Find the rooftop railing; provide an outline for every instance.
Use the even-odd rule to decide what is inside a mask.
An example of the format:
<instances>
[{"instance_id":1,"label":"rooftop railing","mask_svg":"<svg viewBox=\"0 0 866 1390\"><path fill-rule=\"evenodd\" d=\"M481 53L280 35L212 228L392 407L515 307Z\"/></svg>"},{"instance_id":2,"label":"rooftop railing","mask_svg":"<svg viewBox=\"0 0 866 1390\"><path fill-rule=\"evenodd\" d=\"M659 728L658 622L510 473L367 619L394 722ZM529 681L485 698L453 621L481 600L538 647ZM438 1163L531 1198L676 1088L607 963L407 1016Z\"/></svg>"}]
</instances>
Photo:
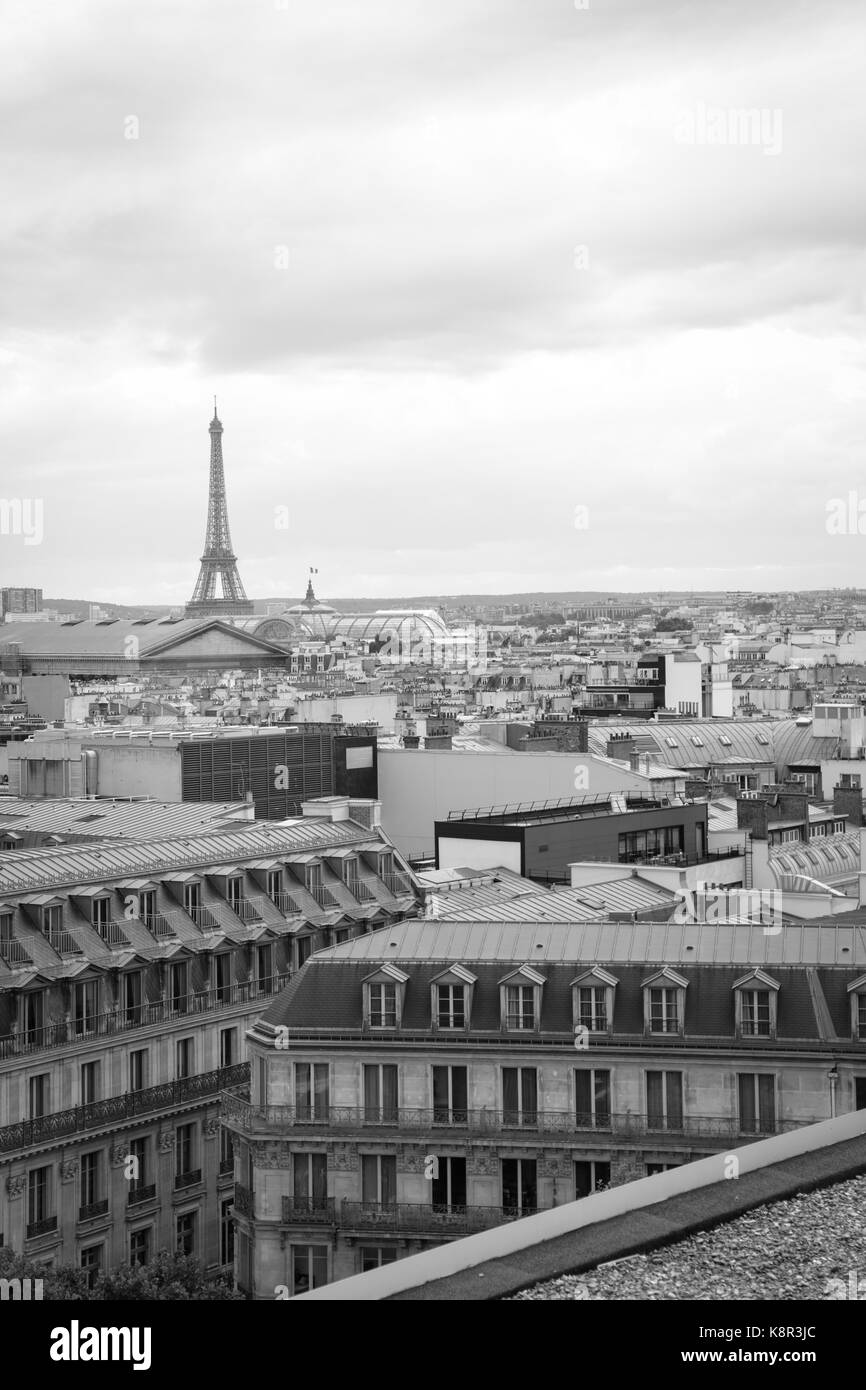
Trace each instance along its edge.
<instances>
[{"instance_id":1,"label":"rooftop railing","mask_svg":"<svg viewBox=\"0 0 866 1390\"><path fill-rule=\"evenodd\" d=\"M0 1038L0 1060L11 1057L110 1036L136 1028L172 1021L183 1015L203 1013L249 1004L262 997L279 992L289 981L291 974L286 972L262 978L164 998L160 1000L97 1014L54 1021L43 1027L26 1031L15 1030Z\"/></svg>"},{"instance_id":2,"label":"rooftop railing","mask_svg":"<svg viewBox=\"0 0 866 1390\"><path fill-rule=\"evenodd\" d=\"M247 1062L155 1086L138 1092L129 1092L85 1105L8 1125L0 1129L0 1153L6 1153L47 1144L66 1137L104 1128L141 1115L176 1108L202 1097L212 1097L231 1087L249 1084L250 1066Z\"/></svg>"},{"instance_id":3,"label":"rooftop railing","mask_svg":"<svg viewBox=\"0 0 866 1390\"><path fill-rule=\"evenodd\" d=\"M221 1103L222 1118L230 1127L252 1134L294 1130L328 1132L400 1133L433 1136L448 1132L485 1136L513 1132L575 1136L588 1131L621 1138L671 1135L679 1139L734 1141L800 1127L800 1121L782 1121L775 1129L754 1128L755 1121L742 1122L736 1117L688 1115L674 1117L644 1112L597 1111L593 1114L569 1111L515 1110L483 1110L389 1107L317 1107L315 1112L308 1106L255 1106L236 1096L223 1096Z\"/></svg>"}]
</instances>

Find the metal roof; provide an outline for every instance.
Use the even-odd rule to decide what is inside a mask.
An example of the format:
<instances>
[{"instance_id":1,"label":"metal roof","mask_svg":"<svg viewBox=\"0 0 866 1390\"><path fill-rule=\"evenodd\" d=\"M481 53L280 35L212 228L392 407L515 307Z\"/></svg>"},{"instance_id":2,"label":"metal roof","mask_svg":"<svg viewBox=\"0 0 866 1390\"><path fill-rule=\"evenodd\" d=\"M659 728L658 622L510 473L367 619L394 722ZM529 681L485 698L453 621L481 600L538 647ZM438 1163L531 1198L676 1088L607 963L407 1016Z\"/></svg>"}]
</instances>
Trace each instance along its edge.
<instances>
[{"instance_id":1,"label":"metal roof","mask_svg":"<svg viewBox=\"0 0 866 1390\"><path fill-rule=\"evenodd\" d=\"M229 824L245 823L248 810L245 802L200 802L120 801L108 799L46 799L29 800L12 796L0 796L0 834L9 822L17 833L31 832L43 835L68 835L77 839L129 838L138 840L163 837L173 834L189 835L224 829Z\"/></svg>"},{"instance_id":2,"label":"metal roof","mask_svg":"<svg viewBox=\"0 0 866 1390\"><path fill-rule=\"evenodd\" d=\"M630 735L637 751L649 753L669 766L687 768L727 763L765 763L784 770L792 763L816 763L831 757L838 744L837 737L814 737L811 724L801 725L793 718L780 720L766 719L732 720L677 720L625 722L594 721L588 731L589 752L606 756L610 734Z\"/></svg>"},{"instance_id":3,"label":"metal roof","mask_svg":"<svg viewBox=\"0 0 866 1390\"><path fill-rule=\"evenodd\" d=\"M497 923L431 922L412 920L393 925L317 953L316 961L458 961L469 966L474 961L567 962L771 965L776 964L866 967L866 930L860 925L821 924L787 925L775 936L759 925L722 923L716 924L573 922Z\"/></svg>"},{"instance_id":4,"label":"metal roof","mask_svg":"<svg viewBox=\"0 0 866 1390\"><path fill-rule=\"evenodd\" d=\"M0 895L49 886L100 882L114 878L183 869L278 854L291 857L310 849L323 849L333 845L366 844L372 837L369 829L350 821L335 823L300 819L287 826L260 821L226 831L133 843L105 840L90 844L29 851L12 851L0 856Z\"/></svg>"}]
</instances>

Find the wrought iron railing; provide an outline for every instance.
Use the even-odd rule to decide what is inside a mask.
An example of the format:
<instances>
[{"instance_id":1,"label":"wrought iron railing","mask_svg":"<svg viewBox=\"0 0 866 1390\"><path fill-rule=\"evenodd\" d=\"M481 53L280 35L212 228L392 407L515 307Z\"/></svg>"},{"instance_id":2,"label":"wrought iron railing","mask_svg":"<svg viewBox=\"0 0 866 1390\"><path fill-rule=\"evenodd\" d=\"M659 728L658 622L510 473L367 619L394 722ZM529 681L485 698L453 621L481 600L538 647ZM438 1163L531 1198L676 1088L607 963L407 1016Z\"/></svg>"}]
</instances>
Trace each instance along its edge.
<instances>
[{"instance_id":1,"label":"wrought iron railing","mask_svg":"<svg viewBox=\"0 0 866 1390\"><path fill-rule=\"evenodd\" d=\"M213 913L209 908L201 906L190 906L184 910L198 928L202 930L215 930L219 929L219 922Z\"/></svg>"},{"instance_id":2,"label":"wrought iron railing","mask_svg":"<svg viewBox=\"0 0 866 1390\"><path fill-rule=\"evenodd\" d=\"M21 942L13 938L0 940L0 960L10 966L32 964L32 959Z\"/></svg>"},{"instance_id":3,"label":"wrought iron railing","mask_svg":"<svg viewBox=\"0 0 866 1390\"><path fill-rule=\"evenodd\" d=\"M302 915L301 910L296 900L289 892L279 891L271 895L271 899L275 905L284 916L297 916Z\"/></svg>"},{"instance_id":4,"label":"wrought iron railing","mask_svg":"<svg viewBox=\"0 0 866 1390\"><path fill-rule=\"evenodd\" d=\"M376 901L376 896L371 886L371 880L361 877L347 880L346 886L359 902L369 902Z\"/></svg>"},{"instance_id":5,"label":"wrought iron railing","mask_svg":"<svg viewBox=\"0 0 866 1390\"><path fill-rule=\"evenodd\" d=\"M119 923L111 920L92 924L105 944L112 948L118 947L124 948L129 946L129 939Z\"/></svg>"},{"instance_id":6,"label":"wrought iron railing","mask_svg":"<svg viewBox=\"0 0 866 1390\"><path fill-rule=\"evenodd\" d=\"M244 924L257 924L262 922L263 918L260 910L255 901L245 897L240 898L228 899L228 905Z\"/></svg>"},{"instance_id":7,"label":"wrought iron railing","mask_svg":"<svg viewBox=\"0 0 866 1390\"><path fill-rule=\"evenodd\" d=\"M428 1232L461 1236L536 1214L535 1207L460 1206L449 1204L364 1203L345 1199L339 1205L336 1213L338 1226L351 1230L385 1232L396 1234L404 1232Z\"/></svg>"},{"instance_id":8,"label":"wrought iron railing","mask_svg":"<svg viewBox=\"0 0 866 1390\"><path fill-rule=\"evenodd\" d=\"M282 1220L284 1224L335 1224L335 1203L333 1198L304 1198L285 1195L282 1199Z\"/></svg>"},{"instance_id":9,"label":"wrought iron railing","mask_svg":"<svg viewBox=\"0 0 866 1390\"><path fill-rule=\"evenodd\" d=\"M0 1059L115 1034L126 1030L170 1021L180 1015L207 1012L249 1003L260 997L279 992L290 980L290 972L281 972L268 977L216 987L212 989L175 996L139 1005L124 1007L100 1014L53 1022L41 1028L25 1031L14 1031L0 1038Z\"/></svg>"},{"instance_id":10,"label":"wrought iron railing","mask_svg":"<svg viewBox=\"0 0 866 1390\"><path fill-rule=\"evenodd\" d=\"M26 1238L30 1239L56 1231L58 1223L58 1218L56 1214L33 1222L28 1222L26 1228Z\"/></svg>"},{"instance_id":11,"label":"wrought iron railing","mask_svg":"<svg viewBox=\"0 0 866 1390\"><path fill-rule=\"evenodd\" d=\"M255 1106L235 1095L221 1097L221 1115L228 1125L248 1133L281 1131L297 1127L334 1131L393 1130L424 1135L448 1130L476 1135L529 1131L540 1134L573 1135L585 1131L601 1131L614 1137L633 1138L666 1134L681 1139L744 1141L756 1136L735 1117L705 1116L667 1116L643 1112L617 1112L598 1110L593 1114L569 1111L516 1110L470 1110L435 1108L318 1106L314 1113L309 1106ZM781 1121L774 1129L762 1129L757 1137L798 1127L810 1121Z\"/></svg>"},{"instance_id":12,"label":"wrought iron railing","mask_svg":"<svg viewBox=\"0 0 866 1390\"><path fill-rule=\"evenodd\" d=\"M179 1107L201 1097L217 1095L227 1087L248 1084L250 1065L246 1062L177 1080L168 1082L141 1091L131 1092L70 1109L51 1113L35 1119L19 1121L0 1129L0 1153L13 1151L41 1145L72 1135L108 1127L143 1114Z\"/></svg>"},{"instance_id":13,"label":"wrought iron railing","mask_svg":"<svg viewBox=\"0 0 866 1390\"><path fill-rule=\"evenodd\" d=\"M155 1199L157 1189L155 1184L131 1186L127 1196L127 1206L138 1206Z\"/></svg>"},{"instance_id":14,"label":"wrought iron railing","mask_svg":"<svg viewBox=\"0 0 866 1390\"><path fill-rule=\"evenodd\" d=\"M395 896L414 893L413 887L411 882L407 875L400 873L384 873L382 877L389 891Z\"/></svg>"},{"instance_id":15,"label":"wrought iron railing","mask_svg":"<svg viewBox=\"0 0 866 1390\"><path fill-rule=\"evenodd\" d=\"M175 937L177 933L170 916L164 913L145 914L142 920L144 925L156 938L170 938Z\"/></svg>"},{"instance_id":16,"label":"wrought iron railing","mask_svg":"<svg viewBox=\"0 0 866 1390\"><path fill-rule=\"evenodd\" d=\"M87 1204L84 1204L79 1207L78 1219L80 1222L92 1219L106 1214L109 1206L109 1201L107 1197Z\"/></svg>"},{"instance_id":17,"label":"wrought iron railing","mask_svg":"<svg viewBox=\"0 0 866 1390\"><path fill-rule=\"evenodd\" d=\"M194 1169L175 1174L174 1185L175 1190L182 1190L200 1183L202 1178L202 1173L201 1169Z\"/></svg>"},{"instance_id":18,"label":"wrought iron railing","mask_svg":"<svg viewBox=\"0 0 866 1390\"><path fill-rule=\"evenodd\" d=\"M329 888L323 885L310 885L307 890L315 900L319 907L327 909L338 906L337 900Z\"/></svg>"},{"instance_id":19,"label":"wrought iron railing","mask_svg":"<svg viewBox=\"0 0 866 1390\"><path fill-rule=\"evenodd\" d=\"M50 946L60 955L74 955L83 954L83 949L68 931L62 929L50 930L47 937Z\"/></svg>"}]
</instances>

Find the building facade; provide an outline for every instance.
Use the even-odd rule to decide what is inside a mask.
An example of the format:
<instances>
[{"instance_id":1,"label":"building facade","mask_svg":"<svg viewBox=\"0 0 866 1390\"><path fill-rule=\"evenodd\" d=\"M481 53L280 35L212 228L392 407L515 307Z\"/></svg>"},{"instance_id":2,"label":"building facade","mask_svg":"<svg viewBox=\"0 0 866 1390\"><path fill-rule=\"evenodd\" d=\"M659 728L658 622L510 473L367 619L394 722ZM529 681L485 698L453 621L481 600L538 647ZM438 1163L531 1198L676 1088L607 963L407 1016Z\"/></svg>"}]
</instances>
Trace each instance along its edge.
<instances>
[{"instance_id":1,"label":"building facade","mask_svg":"<svg viewBox=\"0 0 866 1390\"><path fill-rule=\"evenodd\" d=\"M0 860L0 1227L3 1243L41 1262L78 1265L91 1273L132 1260L145 1262L161 1247L193 1253L210 1273L233 1265L233 1157L229 1134L218 1126L220 1091L246 1092L249 1073L246 1030L316 946L342 940L415 910L414 882L379 829L371 803L330 802L308 806L309 816L282 827L257 823L206 835L138 842L113 842L9 853Z\"/></svg>"}]
</instances>

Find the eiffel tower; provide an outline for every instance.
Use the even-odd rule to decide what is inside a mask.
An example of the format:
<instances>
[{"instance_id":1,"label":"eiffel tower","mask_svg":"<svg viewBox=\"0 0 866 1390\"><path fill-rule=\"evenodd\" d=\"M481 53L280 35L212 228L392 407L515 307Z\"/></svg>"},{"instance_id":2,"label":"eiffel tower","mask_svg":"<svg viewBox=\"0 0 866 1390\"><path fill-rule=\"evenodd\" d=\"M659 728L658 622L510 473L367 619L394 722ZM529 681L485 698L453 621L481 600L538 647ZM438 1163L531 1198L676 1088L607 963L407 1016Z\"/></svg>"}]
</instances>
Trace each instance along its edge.
<instances>
[{"instance_id":1,"label":"eiffel tower","mask_svg":"<svg viewBox=\"0 0 866 1390\"><path fill-rule=\"evenodd\" d=\"M211 443L209 495L206 541L199 575L192 598L185 608L186 616L192 618L211 616L234 616L254 613L254 603L247 598L238 572L236 559L232 548L228 522L221 438L224 429L218 418L215 399L215 413L209 428ZM217 591L217 578L221 578L221 596Z\"/></svg>"}]
</instances>

